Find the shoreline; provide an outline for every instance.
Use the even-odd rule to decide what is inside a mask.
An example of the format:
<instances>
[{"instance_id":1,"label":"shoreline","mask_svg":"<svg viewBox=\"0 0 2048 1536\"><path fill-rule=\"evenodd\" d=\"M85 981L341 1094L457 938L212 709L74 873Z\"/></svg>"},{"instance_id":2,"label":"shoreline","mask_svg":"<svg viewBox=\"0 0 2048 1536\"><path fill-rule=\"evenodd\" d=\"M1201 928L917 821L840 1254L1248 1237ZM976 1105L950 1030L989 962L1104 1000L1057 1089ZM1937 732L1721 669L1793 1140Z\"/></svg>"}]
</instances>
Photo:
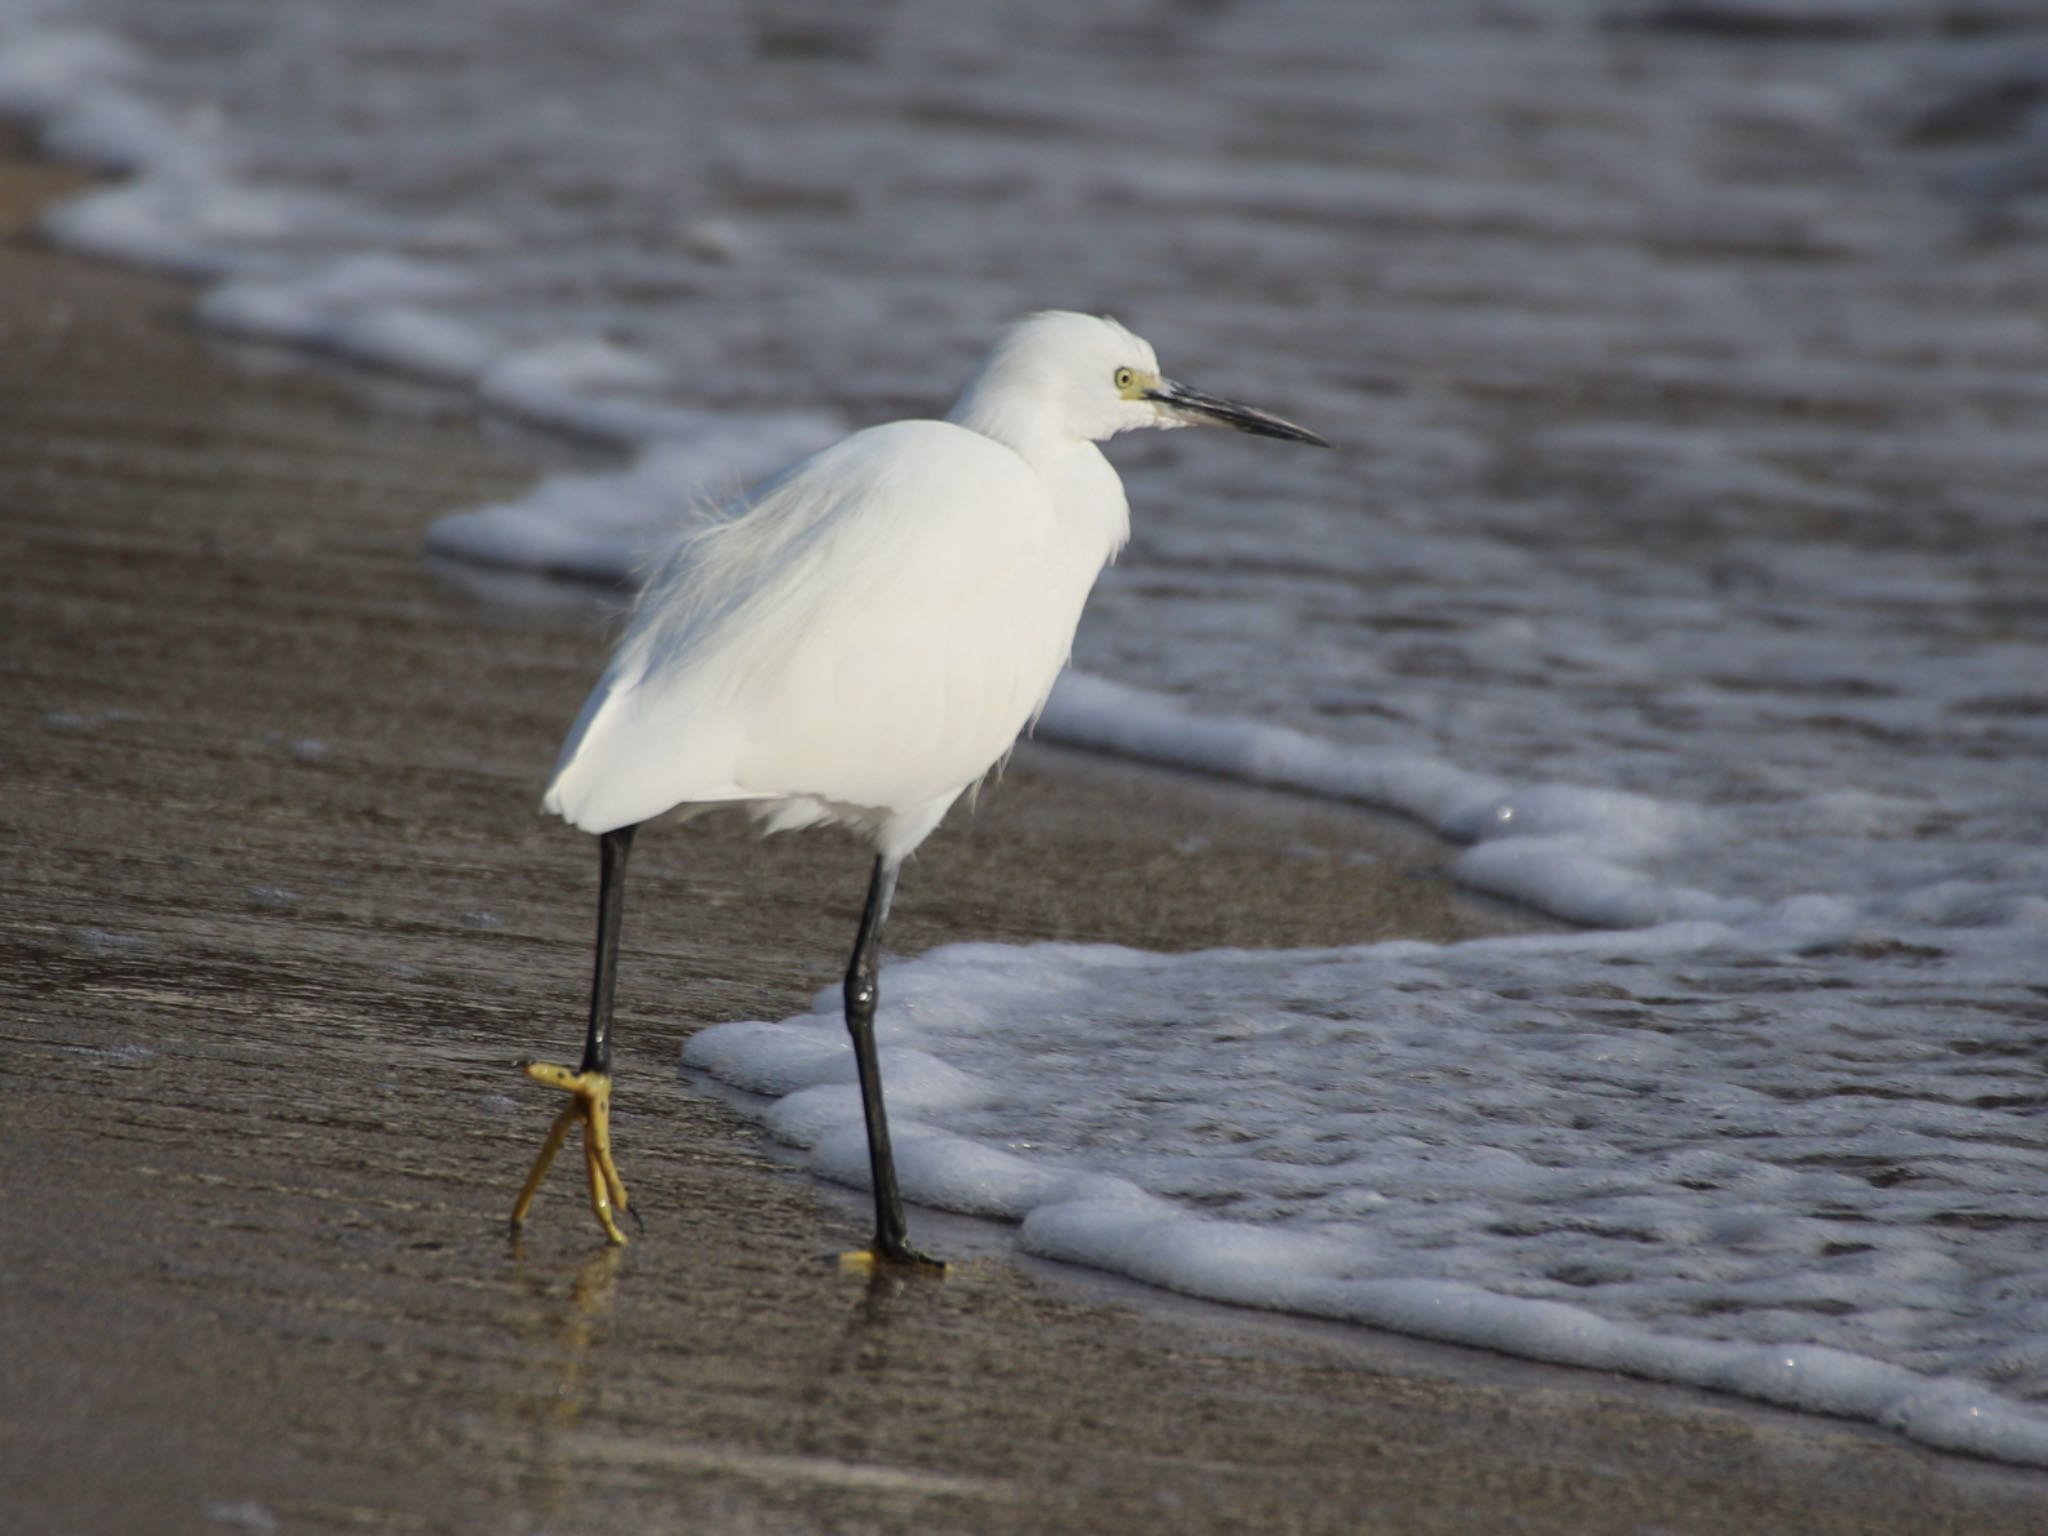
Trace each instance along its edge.
<instances>
[{"instance_id":1,"label":"shoreline","mask_svg":"<svg viewBox=\"0 0 2048 1536\"><path fill-rule=\"evenodd\" d=\"M286 1529L648 1528L690 1519L717 1529L1353 1529L1800 1530L2031 1530L2048 1478L1939 1456L1866 1429L1663 1388L1136 1293L1037 1263L971 1258L945 1286L858 1286L815 1261L861 1236L860 1197L793 1173L752 1124L680 1083L672 1065L687 1023L794 1011L836 973L862 892L860 850L839 839L759 841L732 822L658 831L640 854L622 1005L621 1168L654 1219L631 1249L605 1251L559 1170L523 1243L506 1252L501 1213L553 1107L508 1069L515 1054L566 1049L579 1030L591 870L588 843L534 813L539 777L604 648L594 621L493 612L427 575L418 534L436 513L524 484L545 458L477 431L475 413L376 414L357 385L311 368L255 377L193 334L180 285L49 251L24 235L34 208L91 178L27 159L13 135L0 144L0 486L10 640L7 942L9 1219L0 1226L13 1354L0 1369L0 1468L23 1521L53 1528L213 1529L248 1505ZM907 870L892 951L964 939L1086 938L1160 949L1453 937L1517 922L1452 890L1435 840L1365 813L1033 747Z\"/></svg>"}]
</instances>

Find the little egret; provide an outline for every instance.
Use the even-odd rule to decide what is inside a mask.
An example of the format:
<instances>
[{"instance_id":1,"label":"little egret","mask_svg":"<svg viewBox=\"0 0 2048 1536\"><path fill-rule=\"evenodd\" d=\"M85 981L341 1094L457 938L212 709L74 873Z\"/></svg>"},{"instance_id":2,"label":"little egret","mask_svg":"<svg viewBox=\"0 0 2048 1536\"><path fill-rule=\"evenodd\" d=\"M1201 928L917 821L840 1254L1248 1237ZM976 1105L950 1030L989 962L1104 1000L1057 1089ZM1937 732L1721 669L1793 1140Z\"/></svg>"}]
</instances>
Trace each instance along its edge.
<instances>
[{"instance_id":1,"label":"little egret","mask_svg":"<svg viewBox=\"0 0 2048 1536\"><path fill-rule=\"evenodd\" d=\"M675 553L647 585L611 660L563 744L543 805L600 839L599 915L587 1037L579 1069L528 1063L528 1075L573 1096L556 1118L513 1209L517 1229L566 1134L581 1121L591 1204L610 1241L625 1242L614 1215L628 1203L609 1145L611 1018L627 856L637 828L662 813L738 806L773 831L839 822L869 841L876 857L842 995L863 1100L877 1228L864 1262L937 1268L910 1246L893 1164L874 1036L879 948L899 868L960 795L1001 760L1041 708L1067 658L1087 593L1129 536L1128 506L1119 477L1095 444L1127 429L1205 424L1327 447L1318 435L1270 414L1163 379L1152 346L1113 320L1065 311L1029 316L1006 331L943 421L909 420L863 430L775 475Z\"/></svg>"}]
</instances>

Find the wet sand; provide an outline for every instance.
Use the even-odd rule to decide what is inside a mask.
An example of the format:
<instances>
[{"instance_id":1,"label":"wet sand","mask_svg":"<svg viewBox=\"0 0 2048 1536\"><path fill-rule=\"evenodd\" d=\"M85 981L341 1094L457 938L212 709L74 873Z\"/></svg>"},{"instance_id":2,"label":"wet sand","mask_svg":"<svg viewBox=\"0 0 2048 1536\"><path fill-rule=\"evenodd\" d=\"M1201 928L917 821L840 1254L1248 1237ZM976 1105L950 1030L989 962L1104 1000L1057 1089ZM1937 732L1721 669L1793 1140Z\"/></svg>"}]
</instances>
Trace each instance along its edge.
<instances>
[{"instance_id":1,"label":"wet sand","mask_svg":"<svg viewBox=\"0 0 2048 1536\"><path fill-rule=\"evenodd\" d=\"M474 422L458 404L304 369L250 369L192 333L183 288L47 252L24 234L35 208L80 178L16 156L0 162L0 588L5 604L1 1102L0 1494L18 1531L1361 1531L2014 1532L2039 1529L2048 1479L1935 1455L1865 1430L1587 1374L1144 1297L1002 1254L1000 1234L912 1212L930 1245L970 1256L946 1282L861 1282L825 1260L864 1237L860 1200L793 1171L743 1118L678 1079L676 1050L698 1023L792 1012L835 975L862 897L863 852L829 836L759 842L735 824L659 830L638 845L622 987L618 1147L647 1230L625 1251L606 1250L562 1169L521 1245L507 1244L503 1213L554 1105L510 1070L519 1054L573 1055L580 1034L593 845L535 812L541 777L605 647L600 619L504 613L435 582L418 556L431 517L517 487L568 450ZM1073 937L1166 948L1454 936L1520 921L1457 897L1431 840L1384 819L1028 749L971 816L958 812L907 873L890 947L903 954L953 939Z\"/></svg>"}]
</instances>

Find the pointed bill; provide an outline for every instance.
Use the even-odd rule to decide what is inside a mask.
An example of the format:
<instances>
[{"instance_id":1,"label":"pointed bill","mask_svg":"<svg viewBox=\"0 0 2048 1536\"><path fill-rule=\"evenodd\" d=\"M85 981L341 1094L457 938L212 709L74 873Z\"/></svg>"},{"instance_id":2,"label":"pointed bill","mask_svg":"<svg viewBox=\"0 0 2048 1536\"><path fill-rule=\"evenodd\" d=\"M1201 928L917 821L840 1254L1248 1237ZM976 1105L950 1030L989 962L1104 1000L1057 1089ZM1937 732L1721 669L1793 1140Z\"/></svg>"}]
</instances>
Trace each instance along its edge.
<instances>
[{"instance_id":1,"label":"pointed bill","mask_svg":"<svg viewBox=\"0 0 2048 1536\"><path fill-rule=\"evenodd\" d=\"M1205 393L1170 380L1161 380L1156 387L1144 391L1144 397L1160 405L1168 415L1188 424L1225 426L1242 432L1329 447L1328 441L1316 433L1278 416L1242 403Z\"/></svg>"}]
</instances>

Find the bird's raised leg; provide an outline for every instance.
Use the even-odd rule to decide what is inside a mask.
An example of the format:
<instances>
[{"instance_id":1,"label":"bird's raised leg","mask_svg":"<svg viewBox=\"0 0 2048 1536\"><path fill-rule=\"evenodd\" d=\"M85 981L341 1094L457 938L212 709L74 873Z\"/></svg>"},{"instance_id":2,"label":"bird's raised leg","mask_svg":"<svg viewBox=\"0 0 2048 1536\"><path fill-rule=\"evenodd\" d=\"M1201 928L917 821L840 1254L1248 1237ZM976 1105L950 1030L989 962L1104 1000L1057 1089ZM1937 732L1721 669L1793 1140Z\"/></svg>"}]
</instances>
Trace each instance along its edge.
<instances>
[{"instance_id":1,"label":"bird's raised leg","mask_svg":"<svg viewBox=\"0 0 2048 1536\"><path fill-rule=\"evenodd\" d=\"M876 1236L870 1248L842 1256L842 1263L871 1272L884 1265L942 1273L946 1265L909 1247L906 1222L896 1179L873 1028L878 992L877 979L881 934L887 918L898 871L897 862L878 855L844 986L845 1018L852 1039L863 1102L877 1220Z\"/></svg>"},{"instance_id":2,"label":"bird's raised leg","mask_svg":"<svg viewBox=\"0 0 2048 1536\"><path fill-rule=\"evenodd\" d=\"M600 835L601 871L597 938L589 1019L584 1052L579 1070L538 1062L521 1063L530 1078L573 1095L555 1120L523 1186L510 1219L515 1232L521 1227L550 1163L575 1123L582 1121L584 1156L591 1206L612 1244L627 1242L613 1212L628 1210L628 1198L612 1157L609 1132L611 1045L610 1031L627 860L636 826L631 825Z\"/></svg>"}]
</instances>

